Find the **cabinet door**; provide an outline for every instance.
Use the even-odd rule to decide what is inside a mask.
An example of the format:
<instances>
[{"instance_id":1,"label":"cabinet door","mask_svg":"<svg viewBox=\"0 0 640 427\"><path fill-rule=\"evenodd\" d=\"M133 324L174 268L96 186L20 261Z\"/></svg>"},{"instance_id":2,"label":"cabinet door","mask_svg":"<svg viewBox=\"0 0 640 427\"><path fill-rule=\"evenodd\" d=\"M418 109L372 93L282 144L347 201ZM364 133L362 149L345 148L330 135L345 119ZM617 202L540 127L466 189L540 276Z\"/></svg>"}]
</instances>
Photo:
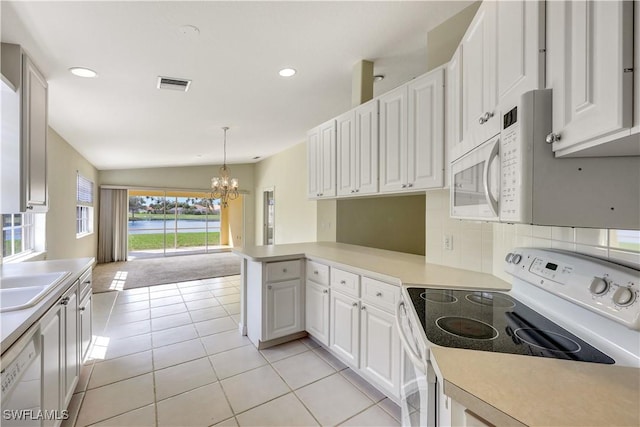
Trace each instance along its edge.
<instances>
[{"instance_id":1,"label":"cabinet door","mask_svg":"<svg viewBox=\"0 0 640 427\"><path fill-rule=\"evenodd\" d=\"M532 90L544 88L545 62L545 15L545 1L516 0L505 2L496 2L497 58L497 89L499 100L499 112L505 113L517 104L522 93Z\"/></svg>"},{"instance_id":2,"label":"cabinet door","mask_svg":"<svg viewBox=\"0 0 640 427\"><path fill-rule=\"evenodd\" d=\"M336 123L334 119L320 126L319 147L320 164L319 167L319 183L320 197L336 197Z\"/></svg>"},{"instance_id":3,"label":"cabinet door","mask_svg":"<svg viewBox=\"0 0 640 427\"><path fill-rule=\"evenodd\" d=\"M378 100L373 100L355 109L355 145L354 168L354 175L356 183L355 192L359 194L373 194L378 192L378 149L379 145L378 132Z\"/></svg>"},{"instance_id":4,"label":"cabinet door","mask_svg":"<svg viewBox=\"0 0 640 427\"><path fill-rule=\"evenodd\" d=\"M447 96L447 113L446 117L447 133L447 145L450 163L465 154L464 149L462 145L464 128L463 126L462 101L463 88L462 83L462 52L463 46L460 44L447 66L446 86Z\"/></svg>"},{"instance_id":5,"label":"cabinet door","mask_svg":"<svg viewBox=\"0 0 640 427\"><path fill-rule=\"evenodd\" d=\"M64 314L62 305L56 304L42 319L40 333L42 349L42 411L58 411L62 409L63 405L63 374L64 364L63 360L64 354L62 350L64 346L64 340L63 321ZM55 420L43 420L43 426L53 426L57 424Z\"/></svg>"},{"instance_id":6,"label":"cabinet door","mask_svg":"<svg viewBox=\"0 0 640 427\"><path fill-rule=\"evenodd\" d=\"M62 303L64 307L64 344L63 351L64 355L63 362L64 367L63 398L64 396L63 404L64 408L69 403L75 389L79 375L79 360L80 350L78 346L78 328L79 320L78 299L77 294L78 288L77 285L71 288L62 299Z\"/></svg>"},{"instance_id":7,"label":"cabinet door","mask_svg":"<svg viewBox=\"0 0 640 427\"><path fill-rule=\"evenodd\" d=\"M336 142L337 148L337 196L353 195L356 188L356 172L355 168L356 160L355 127L355 111L350 111L336 118L337 126Z\"/></svg>"},{"instance_id":8,"label":"cabinet door","mask_svg":"<svg viewBox=\"0 0 640 427\"><path fill-rule=\"evenodd\" d=\"M463 69L463 101L464 135L465 152L473 148L499 132L499 121L496 109L497 100L496 67L496 40L495 17L496 9L495 2L482 2L462 41Z\"/></svg>"},{"instance_id":9,"label":"cabinet door","mask_svg":"<svg viewBox=\"0 0 640 427\"><path fill-rule=\"evenodd\" d=\"M398 397L400 389L400 344L395 325L395 316L370 305L363 305L361 311L361 351L360 368L374 381L394 396Z\"/></svg>"},{"instance_id":10,"label":"cabinet door","mask_svg":"<svg viewBox=\"0 0 640 427\"><path fill-rule=\"evenodd\" d=\"M406 173L407 129L407 87L404 85L379 97L379 121L380 165L379 169L380 179L380 192L396 192L406 187L407 178Z\"/></svg>"},{"instance_id":11,"label":"cabinet door","mask_svg":"<svg viewBox=\"0 0 640 427\"><path fill-rule=\"evenodd\" d=\"M328 346L329 342L329 291L328 287L319 285L307 279L305 297L306 302L305 305L305 327L308 332L321 343Z\"/></svg>"},{"instance_id":12,"label":"cabinet door","mask_svg":"<svg viewBox=\"0 0 640 427\"><path fill-rule=\"evenodd\" d=\"M443 186L444 152L444 69L440 68L424 75L408 83L408 122L407 157L407 187L417 189L437 188Z\"/></svg>"},{"instance_id":13,"label":"cabinet door","mask_svg":"<svg viewBox=\"0 0 640 427\"><path fill-rule=\"evenodd\" d=\"M547 2L547 43L548 49L547 86L553 89L553 133L561 138L552 145L556 155L567 155L592 147L616 138L617 133L632 126L633 79L633 1L583 1Z\"/></svg>"},{"instance_id":14,"label":"cabinet door","mask_svg":"<svg viewBox=\"0 0 640 427\"><path fill-rule=\"evenodd\" d=\"M315 198L319 197L320 189L318 178L319 178L319 169L318 167L320 162L319 155L319 139L320 133L318 127L308 132L307 139L307 161L308 183L308 198Z\"/></svg>"},{"instance_id":15,"label":"cabinet door","mask_svg":"<svg viewBox=\"0 0 640 427\"><path fill-rule=\"evenodd\" d=\"M80 362L85 361L90 346L92 335L92 294L90 291L82 301L79 308L80 312L80 331L79 335L80 337L79 341L80 351Z\"/></svg>"},{"instance_id":16,"label":"cabinet door","mask_svg":"<svg viewBox=\"0 0 640 427\"><path fill-rule=\"evenodd\" d=\"M344 361L357 368L359 365L359 304L357 299L341 294L332 290L330 296L331 301L330 314L330 348Z\"/></svg>"},{"instance_id":17,"label":"cabinet door","mask_svg":"<svg viewBox=\"0 0 640 427\"><path fill-rule=\"evenodd\" d=\"M303 331L304 327L302 317L302 285L300 279L296 279L277 283L268 284L266 294L266 340L268 340Z\"/></svg>"},{"instance_id":18,"label":"cabinet door","mask_svg":"<svg viewBox=\"0 0 640 427\"><path fill-rule=\"evenodd\" d=\"M47 195L47 159L46 155L47 143L47 83L43 76L27 56L23 54L23 111L22 115L23 127L22 156L24 186L25 190L23 195L24 199L21 204L24 209L34 212L46 212L48 200Z\"/></svg>"}]
</instances>

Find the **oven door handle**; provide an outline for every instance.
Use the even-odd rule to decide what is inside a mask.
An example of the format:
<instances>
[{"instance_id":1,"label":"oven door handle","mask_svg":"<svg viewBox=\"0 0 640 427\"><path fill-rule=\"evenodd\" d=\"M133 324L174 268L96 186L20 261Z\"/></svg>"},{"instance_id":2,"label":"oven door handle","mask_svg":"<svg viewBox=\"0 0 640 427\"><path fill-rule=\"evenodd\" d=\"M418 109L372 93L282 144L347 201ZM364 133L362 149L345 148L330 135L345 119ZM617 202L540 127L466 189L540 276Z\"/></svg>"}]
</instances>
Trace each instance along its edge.
<instances>
[{"instance_id":1,"label":"oven door handle","mask_svg":"<svg viewBox=\"0 0 640 427\"><path fill-rule=\"evenodd\" d=\"M498 207L498 201L492 196L489 185L490 171L490 166L493 161L499 154L500 141L500 137L498 137L495 142L490 152L486 162L486 166L484 171L483 182L485 196L489 206L493 212L494 216L497 217L499 216Z\"/></svg>"},{"instance_id":2,"label":"oven door handle","mask_svg":"<svg viewBox=\"0 0 640 427\"><path fill-rule=\"evenodd\" d=\"M406 353L409 357L416 368L418 368L421 372L425 373L425 363L415 352L409 342L406 336L404 329L401 324L401 307L404 312L405 318L407 315L406 309L404 301L401 300L398 304L396 308L396 325L402 345Z\"/></svg>"}]
</instances>

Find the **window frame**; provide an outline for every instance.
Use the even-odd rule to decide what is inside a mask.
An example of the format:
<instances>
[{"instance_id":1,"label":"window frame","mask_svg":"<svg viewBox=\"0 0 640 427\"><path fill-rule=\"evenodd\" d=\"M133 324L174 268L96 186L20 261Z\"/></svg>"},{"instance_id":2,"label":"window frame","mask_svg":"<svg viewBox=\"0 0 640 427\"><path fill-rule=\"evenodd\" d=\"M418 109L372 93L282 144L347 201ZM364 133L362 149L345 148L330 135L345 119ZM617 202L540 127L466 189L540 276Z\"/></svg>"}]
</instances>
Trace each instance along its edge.
<instances>
[{"instance_id":1,"label":"window frame","mask_svg":"<svg viewBox=\"0 0 640 427\"><path fill-rule=\"evenodd\" d=\"M85 177L78 172L77 175L76 200L76 212L75 216L76 222L76 238L81 238L93 234L94 230L94 209L93 205L94 197L94 182Z\"/></svg>"},{"instance_id":2,"label":"window frame","mask_svg":"<svg viewBox=\"0 0 640 427\"><path fill-rule=\"evenodd\" d=\"M2 257L3 263L18 259L35 252L36 243L35 234L36 236L35 217L33 213L15 213L13 214L2 214L3 218L2 228L3 232L3 240ZM5 231L8 231L12 234L9 240L11 243L11 254L5 254ZM20 229L20 250L16 252L16 231ZM10 225L6 226L4 224L4 216L11 216ZM16 225L15 217L20 215L20 224Z\"/></svg>"}]
</instances>

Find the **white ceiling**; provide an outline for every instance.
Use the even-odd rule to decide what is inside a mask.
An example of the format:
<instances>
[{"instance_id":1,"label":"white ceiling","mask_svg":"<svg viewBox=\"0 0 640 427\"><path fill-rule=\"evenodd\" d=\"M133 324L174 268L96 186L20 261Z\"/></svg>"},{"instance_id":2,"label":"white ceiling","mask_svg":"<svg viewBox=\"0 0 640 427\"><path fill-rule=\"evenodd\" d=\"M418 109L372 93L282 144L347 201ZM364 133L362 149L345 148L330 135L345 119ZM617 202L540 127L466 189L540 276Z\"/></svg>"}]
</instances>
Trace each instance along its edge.
<instances>
[{"instance_id":1,"label":"white ceiling","mask_svg":"<svg viewBox=\"0 0 640 427\"><path fill-rule=\"evenodd\" d=\"M426 71L427 32L471 3L454 1L331 2L313 1L278 2L158 1L65 2L0 1L3 42L22 44L49 81L49 124L98 169L109 169L216 164L222 163L222 126L228 126L228 163L255 163L254 156L267 157L305 140L306 130L351 108L352 66L362 59L373 60L375 72L387 77L375 87L376 96ZM156 82L158 75L192 79L188 93L157 90ZM77 65L97 70L99 78L89 79L74 76L67 70ZM289 80L278 76L279 69L292 66L299 72ZM184 25L194 25L200 30L198 36L184 36L179 29Z\"/></svg>"}]
</instances>

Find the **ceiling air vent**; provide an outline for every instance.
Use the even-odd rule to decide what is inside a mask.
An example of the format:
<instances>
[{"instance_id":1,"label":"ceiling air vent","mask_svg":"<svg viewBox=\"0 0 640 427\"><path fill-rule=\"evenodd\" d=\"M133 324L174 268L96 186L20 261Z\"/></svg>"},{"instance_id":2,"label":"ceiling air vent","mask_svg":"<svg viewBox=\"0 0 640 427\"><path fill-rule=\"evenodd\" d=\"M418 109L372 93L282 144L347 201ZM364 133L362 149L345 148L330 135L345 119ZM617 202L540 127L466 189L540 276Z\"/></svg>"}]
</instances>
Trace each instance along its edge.
<instances>
[{"instance_id":1,"label":"ceiling air vent","mask_svg":"<svg viewBox=\"0 0 640 427\"><path fill-rule=\"evenodd\" d=\"M163 89L181 91L185 92L188 90L191 83L191 80L175 78L165 77L159 76L157 86L158 89Z\"/></svg>"}]
</instances>

